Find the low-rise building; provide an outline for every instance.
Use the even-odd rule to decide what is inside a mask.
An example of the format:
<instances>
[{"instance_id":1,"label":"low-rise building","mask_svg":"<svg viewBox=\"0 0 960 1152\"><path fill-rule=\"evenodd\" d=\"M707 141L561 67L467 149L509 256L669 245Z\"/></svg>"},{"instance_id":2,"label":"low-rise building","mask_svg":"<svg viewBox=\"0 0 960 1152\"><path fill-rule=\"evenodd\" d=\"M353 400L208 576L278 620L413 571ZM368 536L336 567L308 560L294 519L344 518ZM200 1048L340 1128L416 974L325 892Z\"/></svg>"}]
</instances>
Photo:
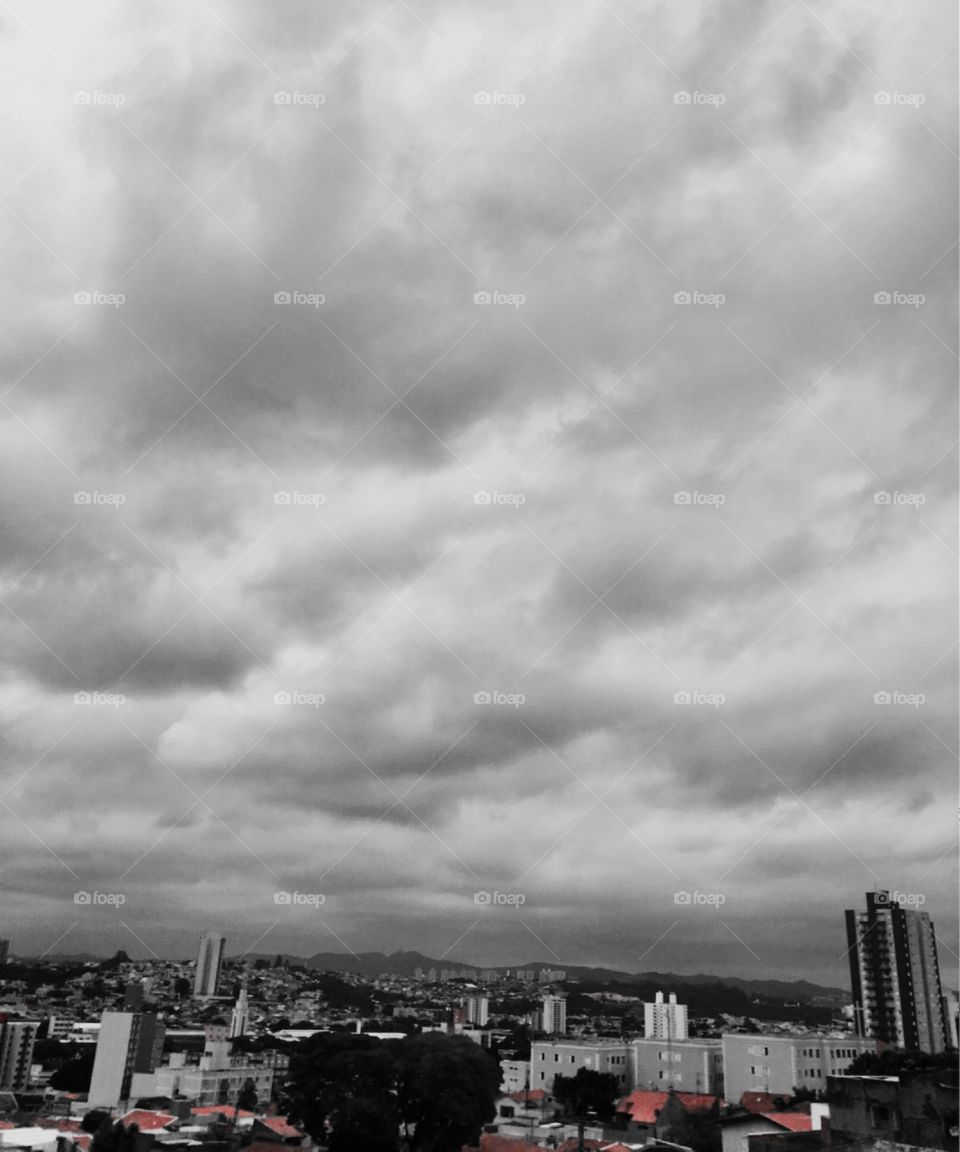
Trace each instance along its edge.
<instances>
[{"instance_id":1,"label":"low-rise building","mask_svg":"<svg viewBox=\"0 0 960 1152\"><path fill-rule=\"evenodd\" d=\"M792 1095L801 1088L820 1093L825 1090L828 1076L844 1073L861 1053L877 1051L876 1041L852 1036L830 1037L819 1034L792 1036L779 1036L729 1033L722 1036L724 1091L728 1099L739 1100L744 1092L762 1092L783 1095Z\"/></svg>"},{"instance_id":2,"label":"low-rise building","mask_svg":"<svg viewBox=\"0 0 960 1152\"><path fill-rule=\"evenodd\" d=\"M574 1077L581 1067L614 1075L625 1092L630 1090L631 1071L630 1044L625 1041L583 1038L578 1040L571 1039L559 1040L535 1041L531 1046L530 1087L552 1092L556 1074Z\"/></svg>"},{"instance_id":3,"label":"low-rise building","mask_svg":"<svg viewBox=\"0 0 960 1152\"><path fill-rule=\"evenodd\" d=\"M687 1040L671 1042L663 1039L638 1038L631 1041L631 1075L630 1088L641 1088L649 1090L666 1090L671 1088L689 1092L725 1095L723 1043L719 1039Z\"/></svg>"},{"instance_id":4,"label":"low-rise building","mask_svg":"<svg viewBox=\"0 0 960 1152\"><path fill-rule=\"evenodd\" d=\"M830 1129L835 1144L844 1141L885 1141L931 1149L957 1149L958 1090L956 1069L904 1071L897 1075L833 1076L828 1078L826 1093L830 1109Z\"/></svg>"}]
</instances>

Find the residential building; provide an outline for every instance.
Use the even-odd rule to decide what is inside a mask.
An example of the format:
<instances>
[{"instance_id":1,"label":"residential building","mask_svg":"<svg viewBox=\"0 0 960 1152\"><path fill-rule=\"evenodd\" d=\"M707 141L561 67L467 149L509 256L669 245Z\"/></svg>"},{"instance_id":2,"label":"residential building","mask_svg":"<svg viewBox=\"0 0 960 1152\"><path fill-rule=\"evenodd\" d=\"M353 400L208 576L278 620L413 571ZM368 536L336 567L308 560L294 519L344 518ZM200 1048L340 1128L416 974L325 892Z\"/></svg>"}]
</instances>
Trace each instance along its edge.
<instances>
[{"instance_id":1,"label":"residential building","mask_svg":"<svg viewBox=\"0 0 960 1152\"><path fill-rule=\"evenodd\" d=\"M164 1027L155 1013L103 1012L98 1036L88 1101L89 1106L114 1109L130 1098L132 1077L136 1074L151 1073L158 1065L163 1047Z\"/></svg>"},{"instance_id":2,"label":"residential building","mask_svg":"<svg viewBox=\"0 0 960 1152\"><path fill-rule=\"evenodd\" d=\"M500 1060L502 1078L501 1085L503 1092L508 1093L525 1090L530 1083L531 1062L522 1060Z\"/></svg>"},{"instance_id":3,"label":"residential building","mask_svg":"<svg viewBox=\"0 0 960 1152\"><path fill-rule=\"evenodd\" d=\"M625 1092L630 1090L631 1069L630 1044L624 1041L599 1039L534 1040L531 1049L530 1074L530 1089L544 1089L548 1094L553 1092L555 1075L561 1074L567 1077L574 1077L580 1068L587 1068L599 1072L613 1074Z\"/></svg>"},{"instance_id":4,"label":"residential building","mask_svg":"<svg viewBox=\"0 0 960 1152\"><path fill-rule=\"evenodd\" d=\"M725 1086L722 1042L718 1039L700 1039L676 1041L657 1039L638 1038L630 1041L631 1059L631 1074L630 1088L640 1088L649 1090L674 1088L688 1092L725 1095Z\"/></svg>"},{"instance_id":5,"label":"residential building","mask_svg":"<svg viewBox=\"0 0 960 1152\"><path fill-rule=\"evenodd\" d=\"M566 1010L566 996L562 994L547 994L542 997L542 1005L540 1015L540 1030L550 1035L565 1034L567 1029Z\"/></svg>"},{"instance_id":6,"label":"residential building","mask_svg":"<svg viewBox=\"0 0 960 1152\"><path fill-rule=\"evenodd\" d=\"M773 1111L765 1113L743 1112L722 1117L720 1121L722 1145L722 1152L750 1152L752 1136L769 1135L779 1136L786 1133L811 1132L820 1129L819 1116L815 1118L809 1113L802 1111Z\"/></svg>"},{"instance_id":7,"label":"residential building","mask_svg":"<svg viewBox=\"0 0 960 1152\"><path fill-rule=\"evenodd\" d=\"M843 1073L861 1053L877 1051L876 1041L851 1036L829 1037L820 1035L775 1036L737 1033L722 1036L724 1093L728 1100L738 1101L745 1092L762 1092L791 1097L801 1087L818 1093L826 1090L826 1077Z\"/></svg>"},{"instance_id":8,"label":"residential building","mask_svg":"<svg viewBox=\"0 0 960 1152\"><path fill-rule=\"evenodd\" d=\"M656 992L654 1002L644 1002L644 1038L686 1040L688 1036L687 1006L678 1003L675 993L669 993L669 1000L665 1002L663 992Z\"/></svg>"},{"instance_id":9,"label":"residential building","mask_svg":"<svg viewBox=\"0 0 960 1152\"><path fill-rule=\"evenodd\" d=\"M856 1031L858 1035L879 1040L900 1048L936 1053L946 1050L947 1040L934 926L927 913L904 907L896 894L882 890L866 894L866 912L849 910L845 913Z\"/></svg>"},{"instance_id":10,"label":"residential building","mask_svg":"<svg viewBox=\"0 0 960 1152\"><path fill-rule=\"evenodd\" d=\"M6 1020L0 1027L0 1091L17 1092L25 1090L29 1084L34 1045L39 1027L39 1021L28 1021Z\"/></svg>"},{"instance_id":11,"label":"residential building","mask_svg":"<svg viewBox=\"0 0 960 1152\"><path fill-rule=\"evenodd\" d=\"M946 1031L947 1046L954 1050L960 1049L960 1001L956 990L945 990L942 999L942 1005Z\"/></svg>"},{"instance_id":12,"label":"residential building","mask_svg":"<svg viewBox=\"0 0 960 1152\"><path fill-rule=\"evenodd\" d=\"M926 1149L957 1149L958 1097L957 1070L951 1069L905 1071L893 1076L838 1076L829 1078L826 1093L830 1109L830 1130L835 1145L847 1141L884 1141Z\"/></svg>"},{"instance_id":13,"label":"residential building","mask_svg":"<svg viewBox=\"0 0 960 1152\"><path fill-rule=\"evenodd\" d=\"M132 1092L135 1097L166 1097L183 1096L200 1106L236 1103L238 1094L248 1081L252 1081L258 1100L264 1102L270 1099L276 1073L287 1066L289 1058L284 1054L273 1052L233 1055L231 1041L208 1041L199 1059L184 1052L170 1053L168 1061L148 1074L133 1077Z\"/></svg>"},{"instance_id":14,"label":"residential building","mask_svg":"<svg viewBox=\"0 0 960 1152\"><path fill-rule=\"evenodd\" d=\"M477 993L467 995L465 1005L465 1023L484 1028L489 1021L489 1000L487 996Z\"/></svg>"},{"instance_id":15,"label":"residential building","mask_svg":"<svg viewBox=\"0 0 960 1152\"><path fill-rule=\"evenodd\" d=\"M639 1088L618 1102L617 1112L625 1122L631 1140L637 1135L642 1135L647 1142L661 1140L688 1146L693 1139L700 1143L708 1131L715 1129L720 1114L721 1100L715 1095L668 1091L647 1091Z\"/></svg>"},{"instance_id":16,"label":"residential building","mask_svg":"<svg viewBox=\"0 0 960 1152\"><path fill-rule=\"evenodd\" d=\"M218 933L208 932L201 937L194 981L194 997L203 998L216 996L225 947L225 938Z\"/></svg>"}]
</instances>

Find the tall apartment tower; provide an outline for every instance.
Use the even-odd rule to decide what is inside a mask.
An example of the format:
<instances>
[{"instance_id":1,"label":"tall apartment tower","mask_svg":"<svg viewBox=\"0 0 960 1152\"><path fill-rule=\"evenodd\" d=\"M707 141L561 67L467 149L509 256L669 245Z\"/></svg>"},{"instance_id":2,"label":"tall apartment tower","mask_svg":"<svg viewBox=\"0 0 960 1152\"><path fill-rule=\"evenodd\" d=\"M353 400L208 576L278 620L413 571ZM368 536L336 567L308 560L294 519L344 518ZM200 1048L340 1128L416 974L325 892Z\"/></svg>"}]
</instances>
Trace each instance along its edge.
<instances>
[{"instance_id":1,"label":"tall apartment tower","mask_svg":"<svg viewBox=\"0 0 960 1152\"><path fill-rule=\"evenodd\" d=\"M88 1100L89 1107L116 1109L129 1098L132 1074L153 1072L159 1064L163 1046L164 1027L155 1013L103 1012L97 1042Z\"/></svg>"},{"instance_id":2,"label":"tall apartment tower","mask_svg":"<svg viewBox=\"0 0 960 1152\"><path fill-rule=\"evenodd\" d=\"M17 1092L26 1089L29 1082L34 1046L40 1022L6 1020L0 1027L0 1090Z\"/></svg>"},{"instance_id":3,"label":"tall apartment tower","mask_svg":"<svg viewBox=\"0 0 960 1152\"><path fill-rule=\"evenodd\" d=\"M200 998L216 996L226 939L218 933L208 932L201 937L194 983L194 997Z\"/></svg>"},{"instance_id":4,"label":"tall apartment tower","mask_svg":"<svg viewBox=\"0 0 960 1152\"><path fill-rule=\"evenodd\" d=\"M686 1040L688 1035L687 1005L677 1003L676 993L669 993L669 1000L665 1002L663 993L657 991L654 1002L644 1002L644 1037L671 1040Z\"/></svg>"},{"instance_id":5,"label":"tall apartment tower","mask_svg":"<svg viewBox=\"0 0 960 1152\"><path fill-rule=\"evenodd\" d=\"M540 1015L541 1031L550 1035L565 1034L567 1029L566 1012L566 995L547 994L542 997L542 1005Z\"/></svg>"},{"instance_id":6,"label":"tall apartment tower","mask_svg":"<svg viewBox=\"0 0 960 1152\"><path fill-rule=\"evenodd\" d=\"M487 996L480 994L469 994L466 998L465 1004L466 1012L466 1022L471 1025L482 1027L487 1025L489 1018L489 1000Z\"/></svg>"},{"instance_id":7,"label":"tall apartment tower","mask_svg":"<svg viewBox=\"0 0 960 1152\"><path fill-rule=\"evenodd\" d=\"M936 1053L946 1050L947 1041L934 927L927 913L905 908L886 891L866 893L866 912L850 910L845 911L855 1023L858 1035L883 1041L896 1047Z\"/></svg>"}]
</instances>

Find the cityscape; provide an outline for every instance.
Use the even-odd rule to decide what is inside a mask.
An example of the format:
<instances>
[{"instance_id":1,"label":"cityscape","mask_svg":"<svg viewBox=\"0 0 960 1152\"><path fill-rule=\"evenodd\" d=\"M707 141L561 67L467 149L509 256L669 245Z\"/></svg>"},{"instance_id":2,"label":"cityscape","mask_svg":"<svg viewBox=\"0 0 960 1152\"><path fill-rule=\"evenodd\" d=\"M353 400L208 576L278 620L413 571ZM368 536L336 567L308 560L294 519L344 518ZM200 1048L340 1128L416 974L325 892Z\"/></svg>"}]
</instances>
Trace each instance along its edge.
<instances>
[{"instance_id":1,"label":"cityscape","mask_svg":"<svg viewBox=\"0 0 960 1152\"><path fill-rule=\"evenodd\" d=\"M935 928L927 912L905 907L884 890L866 892L864 908L845 910L851 992L797 982L804 993L788 1001L780 984L759 995L720 981L653 990L656 975L571 971L547 964L487 969L405 953L383 958L380 972L350 970L361 958L345 953L337 971L293 956L230 956L222 933L205 932L193 960L130 959L123 951L106 959L20 958L0 942L0 1145L41 1152L86 1152L115 1124L138 1133L136 1149L197 1147L212 1152L225 1148L326 1147L325 1135L303 1121L294 1089L300 1053L322 1043L392 1045L416 1036L463 1040L494 1068L495 1091L477 1148L511 1152L540 1148L742 1150L844 1147L957 1147L959 993L941 984Z\"/></svg>"},{"instance_id":2,"label":"cityscape","mask_svg":"<svg viewBox=\"0 0 960 1152\"><path fill-rule=\"evenodd\" d=\"M0 0L0 959L0 1152L960 1152L960 872L958 862L960 482L960 5L938 0Z\"/></svg>"}]
</instances>

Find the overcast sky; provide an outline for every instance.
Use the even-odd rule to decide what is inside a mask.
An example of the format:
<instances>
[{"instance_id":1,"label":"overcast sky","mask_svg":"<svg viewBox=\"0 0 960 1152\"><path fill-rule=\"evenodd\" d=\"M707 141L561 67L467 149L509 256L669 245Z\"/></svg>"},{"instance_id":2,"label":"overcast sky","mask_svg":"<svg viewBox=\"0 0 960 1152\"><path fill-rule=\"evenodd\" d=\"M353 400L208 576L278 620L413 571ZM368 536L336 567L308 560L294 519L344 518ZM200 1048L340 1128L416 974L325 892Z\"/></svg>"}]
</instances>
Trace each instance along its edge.
<instances>
[{"instance_id":1,"label":"overcast sky","mask_svg":"<svg viewBox=\"0 0 960 1152\"><path fill-rule=\"evenodd\" d=\"M0 413L0 831L4 934L18 953L128 950L134 956L193 954L201 930L224 931L230 952L409 949L481 963L545 961L847 982L843 912L879 884L934 916L946 982L956 978L956 6L939 0L878 3L421 0L121 3L11 0L0 7L4 377ZM325 900L275 903L283 891Z\"/></svg>"}]
</instances>

